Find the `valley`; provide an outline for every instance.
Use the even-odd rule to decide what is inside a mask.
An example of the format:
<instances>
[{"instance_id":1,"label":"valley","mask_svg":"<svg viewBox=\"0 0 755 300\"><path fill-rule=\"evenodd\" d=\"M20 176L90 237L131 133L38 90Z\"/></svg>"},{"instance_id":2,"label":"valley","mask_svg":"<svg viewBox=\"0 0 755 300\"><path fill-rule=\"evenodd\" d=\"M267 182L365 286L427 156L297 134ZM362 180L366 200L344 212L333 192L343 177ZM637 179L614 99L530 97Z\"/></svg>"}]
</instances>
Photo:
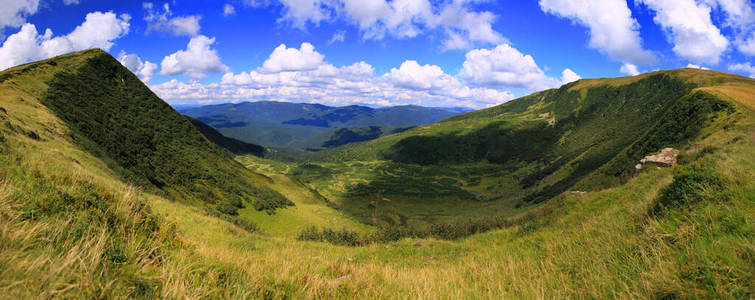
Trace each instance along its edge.
<instances>
[{"instance_id":1,"label":"valley","mask_svg":"<svg viewBox=\"0 0 755 300\"><path fill-rule=\"evenodd\" d=\"M0 292L11 298L340 298L559 298L749 298L755 293L755 79L720 72L686 68L610 79L584 79L522 97L487 109L439 117L436 111L416 125L338 121L338 130L347 128L360 134L340 132L349 143L321 146L332 137L321 128L319 141L300 148L321 145L319 151L296 152L296 161L278 159L267 144L250 141L252 136L279 136L262 129L217 126L221 123L249 122L240 116L210 119L217 111L200 114L174 110L108 53L94 48L0 71ZM647 164L638 170L640 160L667 147L679 150L678 164L669 168ZM240 109L249 103L215 107ZM305 120L329 119L317 113ZM370 135L370 139L354 140L353 136ZM290 139L277 146L294 146ZM300 118L285 115L281 122Z\"/></svg>"},{"instance_id":2,"label":"valley","mask_svg":"<svg viewBox=\"0 0 755 300\"><path fill-rule=\"evenodd\" d=\"M319 104L291 103L268 101L233 103L179 109L181 113L196 119L215 128L223 134L246 142L271 147L283 147L317 151L350 143L364 141L407 130L415 126L436 122L464 111L463 109L447 108L433 108L409 105L380 108L373 108L357 105L341 107L332 107Z\"/></svg>"}]
</instances>

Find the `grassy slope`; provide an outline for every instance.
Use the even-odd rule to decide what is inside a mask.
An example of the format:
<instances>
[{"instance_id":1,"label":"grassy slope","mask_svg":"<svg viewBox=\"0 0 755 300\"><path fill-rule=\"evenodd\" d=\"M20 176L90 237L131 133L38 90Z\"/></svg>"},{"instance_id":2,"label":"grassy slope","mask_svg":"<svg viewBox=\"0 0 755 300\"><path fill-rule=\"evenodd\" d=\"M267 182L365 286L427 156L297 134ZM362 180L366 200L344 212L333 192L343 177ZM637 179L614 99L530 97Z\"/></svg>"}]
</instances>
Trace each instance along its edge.
<instances>
[{"instance_id":1,"label":"grassy slope","mask_svg":"<svg viewBox=\"0 0 755 300\"><path fill-rule=\"evenodd\" d=\"M7 113L0 112L0 158L0 242L0 292L11 298L49 297L72 298L110 298L158 296L169 298L246 298L250 297L337 298L438 298L464 298L539 297L644 298L670 296L720 298L751 298L754 292L755 187L754 178L755 114L752 107L754 91L752 84L719 86L716 90L738 103L737 123L724 127L722 122L709 127L705 138L693 140L694 146L716 148L690 157L688 165L701 165L714 171L727 182L721 189L704 188L696 195L700 200L657 214L648 214L658 201L658 193L684 166L661 170L649 169L622 186L588 194L585 198L561 196L535 209L536 219L455 242L407 239L385 245L379 244L356 248L297 241L289 236L251 234L226 222L204 214L201 209L129 188L102 158L95 157L67 139L68 126L37 101L46 87L39 81L0 83L0 105ZM274 174L288 166L260 159L253 165ZM316 203L308 197L293 198L302 203ZM302 194L287 184L278 188ZM36 207L39 213L29 214Z\"/></svg>"},{"instance_id":2,"label":"grassy slope","mask_svg":"<svg viewBox=\"0 0 755 300\"><path fill-rule=\"evenodd\" d=\"M252 173L226 155L221 149L210 142L183 116L179 114L155 95L134 75L108 54L100 50L88 50L37 63L16 67L3 73L15 75L8 84L13 84L18 81L41 81L47 85L38 99L62 120L66 122L70 131L63 133L82 148L103 159L124 178L145 187L157 187L173 198L192 203L209 205L231 215L238 208L267 199L283 198L279 195L263 186L263 178ZM28 87L16 86L21 90Z\"/></svg>"},{"instance_id":3,"label":"grassy slope","mask_svg":"<svg viewBox=\"0 0 755 300\"><path fill-rule=\"evenodd\" d=\"M354 248L332 246L320 243L302 243L287 239L262 239L249 242L247 237L227 234L212 241L201 240L196 245L200 252L230 264L243 265L242 281L260 281L271 285L278 295L345 298L362 297L402 298L408 295L419 298L432 298L442 295L449 298L552 297L625 298L653 298L672 297L695 298L748 298L754 294L755 254L755 185L752 181L755 164L755 113L747 104L753 102L754 86L732 84L739 89L745 89L751 93L727 94L738 104L734 125L727 119L710 125L704 138L693 140L691 149L716 149L689 155L686 165L668 169L648 169L621 186L591 193L584 197L563 194L532 212L539 218L503 229L473 236L457 242L406 239L395 243ZM726 183L720 188L705 186L684 205L654 213L662 189L692 165L710 169ZM177 210L176 221L188 236L206 234L193 224L203 220L187 211ZM158 210L169 211L176 209L166 202L161 202ZM213 225L202 227L223 234L222 225ZM268 170L286 167L257 163Z\"/></svg>"},{"instance_id":4,"label":"grassy slope","mask_svg":"<svg viewBox=\"0 0 755 300\"><path fill-rule=\"evenodd\" d=\"M353 248L275 238L250 239L246 236L227 232L222 225L164 201L155 204L159 211L176 211L171 217L202 254L240 267L239 282L259 282L274 293L296 297L334 297L343 298L366 297L400 298L404 297L433 298L439 295L450 298L550 297L627 298L657 298L671 296L690 298L747 298L753 295L755 244L755 185L751 180L755 164L753 130L755 113L743 109L735 125L724 131L720 126L709 136L694 143L700 147L713 146L718 148L711 153L695 156L690 163L710 167L728 182L720 191L703 191L699 196L702 201L673 208L660 214L649 213L658 201L659 192L684 166L668 169L649 169L622 186L588 194L585 198L574 195L561 196L536 210L537 220L474 236L456 242L406 239L395 243ZM209 232L219 235L211 240L201 238Z\"/></svg>"},{"instance_id":5,"label":"grassy slope","mask_svg":"<svg viewBox=\"0 0 755 300\"><path fill-rule=\"evenodd\" d=\"M372 210L367 206L379 190L393 200L383 212L385 222L404 225L419 225L461 217L488 215L509 215L518 213L517 208L548 199L569 189L593 190L616 185L632 176L634 166L641 157L667 147L684 147L711 119L727 117L730 107L708 92L708 88L740 83L751 86L752 79L718 72L683 69L612 79L583 80L562 87L533 94L496 107L459 115L440 122L363 143L353 144L312 154L311 162L291 172L303 181L311 181L311 186L361 220L370 221Z\"/></svg>"}]
</instances>

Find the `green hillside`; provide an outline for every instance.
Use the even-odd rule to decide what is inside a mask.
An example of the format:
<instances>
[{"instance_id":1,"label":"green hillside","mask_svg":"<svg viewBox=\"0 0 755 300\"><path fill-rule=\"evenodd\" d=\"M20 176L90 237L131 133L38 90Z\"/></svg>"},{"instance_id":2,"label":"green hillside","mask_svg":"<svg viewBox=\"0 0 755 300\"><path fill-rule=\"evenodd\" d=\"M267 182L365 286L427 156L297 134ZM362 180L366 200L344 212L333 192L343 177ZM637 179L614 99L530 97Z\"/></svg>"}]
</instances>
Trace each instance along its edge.
<instances>
[{"instance_id":1,"label":"green hillside","mask_svg":"<svg viewBox=\"0 0 755 300\"><path fill-rule=\"evenodd\" d=\"M189 120L197 129L201 133L209 140L215 144L237 155L250 154L260 157L264 156L265 148L261 146L247 143L231 138L225 137L215 129L197 120L187 116Z\"/></svg>"},{"instance_id":2,"label":"green hillside","mask_svg":"<svg viewBox=\"0 0 755 300\"><path fill-rule=\"evenodd\" d=\"M342 107L332 107L319 104L289 103L285 102L260 101L235 104L222 104L183 109L182 113L208 124L227 136L251 143L267 146L319 149L331 147L330 139L342 144L353 139L344 139L341 129L354 132L364 131L363 127L382 126L381 132L387 133L400 127L408 127L436 122L459 113L459 110L423 107L410 105L374 109L369 107L354 105ZM356 137L355 141L361 141L366 137L376 138L384 134L360 134L362 139Z\"/></svg>"},{"instance_id":3,"label":"green hillside","mask_svg":"<svg viewBox=\"0 0 755 300\"><path fill-rule=\"evenodd\" d=\"M752 298L755 293L755 101L755 80L719 72L685 69L612 79L581 80L558 89L547 90L495 107L376 139L313 153L309 162L291 163L245 154L231 159L224 150L210 142L190 121L167 106L107 53L93 49L0 71L0 291L5 298L120 299L298 299L303 298L354 299L441 298L464 299L536 298ZM681 150L677 166L633 168L638 159L663 147ZM274 210L254 204L289 204L264 199L287 199L296 205ZM224 202L234 207L237 217L216 212ZM239 209L232 200L240 198L245 207Z\"/></svg>"},{"instance_id":4,"label":"green hillside","mask_svg":"<svg viewBox=\"0 0 755 300\"><path fill-rule=\"evenodd\" d=\"M690 80L690 76L704 71L684 70L664 71L627 78L579 81L554 89L543 91L491 108L459 115L443 121L367 142L349 145L312 154L310 163L301 166L292 174L306 181L325 195L338 200L346 210L366 221L373 217L368 202L379 192L393 197L385 217L387 222L408 225L469 214L482 215L510 214L518 208L547 200L568 190L590 191L618 185L635 175L634 167L641 158L667 147L680 148L688 147L691 140L733 120L734 106L701 87L720 86L724 83L752 84L752 79L710 71L703 74L709 79L701 82Z\"/></svg>"},{"instance_id":5,"label":"green hillside","mask_svg":"<svg viewBox=\"0 0 755 300\"><path fill-rule=\"evenodd\" d=\"M200 203L212 206L225 213L234 215L238 209L254 203L284 203L268 205L272 207L285 207L286 199L279 194L262 185L263 178L248 171L203 136L188 119L178 113L155 95L134 75L108 54L98 50L91 50L18 67L3 72L9 84L23 91L28 89L15 83L44 85L38 100L67 125L70 130L64 134L80 147L103 160L125 180L147 188L155 187L172 198L191 203Z\"/></svg>"}]
</instances>

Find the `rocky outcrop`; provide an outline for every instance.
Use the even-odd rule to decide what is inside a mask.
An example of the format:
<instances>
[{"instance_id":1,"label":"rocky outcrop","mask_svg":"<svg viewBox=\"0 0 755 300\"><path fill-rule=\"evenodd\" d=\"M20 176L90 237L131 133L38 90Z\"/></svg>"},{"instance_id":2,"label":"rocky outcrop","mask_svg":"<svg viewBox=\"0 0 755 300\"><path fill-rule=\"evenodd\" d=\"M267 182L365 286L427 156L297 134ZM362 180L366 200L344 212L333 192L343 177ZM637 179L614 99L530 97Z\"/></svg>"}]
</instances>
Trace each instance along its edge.
<instances>
[{"instance_id":1,"label":"rocky outcrop","mask_svg":"<svg viewBox=\"0 0 755 300\"><path fill-rule=\"evenodd\" d=\"M667 167L676 165L677 161L677 157L680 151L672 148L665 148L656 154L647 156L640 161L640 164L634 167L638 170L642 168L642 164L652 163L661 166Z\"/></svg>"}]
</instances>

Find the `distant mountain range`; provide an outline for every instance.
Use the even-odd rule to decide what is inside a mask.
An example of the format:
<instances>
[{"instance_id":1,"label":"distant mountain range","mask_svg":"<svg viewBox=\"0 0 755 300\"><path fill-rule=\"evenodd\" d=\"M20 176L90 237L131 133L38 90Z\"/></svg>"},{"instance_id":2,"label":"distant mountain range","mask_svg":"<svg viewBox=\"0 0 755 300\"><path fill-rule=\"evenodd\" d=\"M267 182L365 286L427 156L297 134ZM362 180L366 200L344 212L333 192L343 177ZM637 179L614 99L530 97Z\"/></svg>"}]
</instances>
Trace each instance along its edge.
<instances>
[{"instance_id":1,"label":"distant mountain range","mask_svg":"<svg viewBox=\"0 0 755 300\"><path fill-rule=\"evenodd\" d=\"M407 130L415 126L433 123L461 113L471 111L467 108L434 108L411 105L377 108L356 105L341 107L334 107L316 104L262 101L233 104L224 104L195 107L177 107L178 111L213 127L223 134L247 142L267 146L306 148L314 150L333 147L353 142L370 140L382 136Z\"/></svg>"}]
</instances>

